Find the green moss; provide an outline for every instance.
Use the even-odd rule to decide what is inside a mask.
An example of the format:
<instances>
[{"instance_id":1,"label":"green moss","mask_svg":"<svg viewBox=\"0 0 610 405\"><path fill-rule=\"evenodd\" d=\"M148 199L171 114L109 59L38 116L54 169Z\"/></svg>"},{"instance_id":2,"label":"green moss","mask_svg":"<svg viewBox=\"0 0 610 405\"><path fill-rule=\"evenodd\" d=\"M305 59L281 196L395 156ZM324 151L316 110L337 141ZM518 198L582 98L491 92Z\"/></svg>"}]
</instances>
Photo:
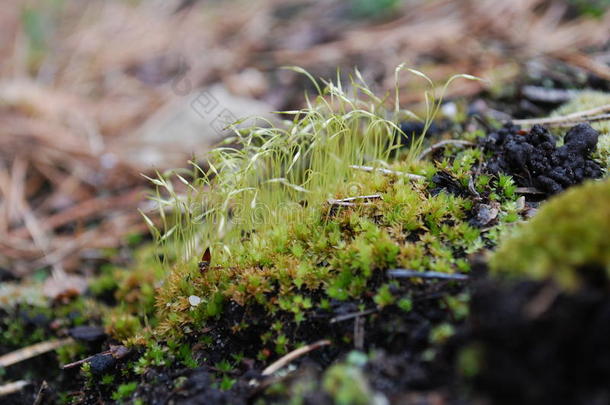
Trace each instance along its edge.
<instances>
[{"instance_id":1,"label":"green moss","mask_svg":"<svg viewBox=\"0 0 610 405\"><path fill-rule=\"evenodd\" d=\"M345 361L333 365L327 369L322 378L322 387L330 396L336 405L349 405L370 404L374 402L374 394L369 385L361 369L367 359L364 354L357 352L351 352Z\"/></svg>"},{"instance_id":2,"label":"green moss","mask_svg":"<svg viewBox=\"0 0 610 405\"><path fill-rule=\"evenodd\" d=\"M510 238L503 241L489 262L493 271L499 274L536 279L553 279L567 289L576 289L587 272L598 270L605 272L606 277L610 276L610 199L610 179L598 182L588 182L581 186L574 187L545 203L531 221L517 228Z\"/></svg>"},{"instance_id":3,"label":"green moss","mask_svg":"<svg viewBox=\"0 0 610 405\"><path fill-rule=\"evenodd\" d=\"M128 383L119 385L119 386L115 392L113 393L112 398L116 401L122 402L124 400L129 398L137 388L137 383L136 381Z\"/></svg>"},{"instance_id":4,"label":"green moss","mask_svg":"<svg viewBox=\"0 0 610 405\"><path fill-rule=\"evenodd\" d=\"M469 271L467 255L494 243L487 237L508 223L502 218L516 219L509 208L516 196L512 179L476 175L483 156L479 150L448 148L442 162L416 160L421 143L394 159L396 125L384 118L391 114L382 107L383 102L369 94L367 101L346 94L331 82L323 94L281 128L256 128L240 132L234 140L240 148L220 147L211 154L208 171L198 167L188 176L183 171L153 179L158 188L155 198L163 209L164 231L150 226L165 255L177 258L164 265L167 274L154 293L142 294L140 273L133 275L137 283L120 280L114 296L124 302L130 290L137 290L138 296L155 297L155 312L138 323L133 318L137 310L149 314L150 305L125 305L109 315L106 324L115 337L147 345L145 353L136 364L136 372L177 361L192 367L199 359L184 357L173 346L200 344L212 348L219 338L206 335L210 329L214 335L238 339L256 332L257 338L250 338L246 355L265 363L302 345L303 332L319 321L320 312L330 312L337 301L348 301L361 309L412 311L413 303L404 282L390 279L386 270L399 267L413 270L452 273ZM500 221L483 230L473 227L469 221L476 213L474 200L438 190L432 179L442 169L466 188L472 178L485 201L492 195L501 208ZM397 174L356 170L352 165L369 165L394 170ZM169 177L188 184L186 196L177 194ZM459 301L449 302L457 317L464 315ZM211 263L199 264L202 253L211 248ZM346 333L334 340L350 344L353 337ZM430 98L432 111L439 103ZM342 205L337 200L355 198ZM419 175L416 180L405 174ZM146 283L156 284L156 277Z\"/></svg>"}]
</instances>

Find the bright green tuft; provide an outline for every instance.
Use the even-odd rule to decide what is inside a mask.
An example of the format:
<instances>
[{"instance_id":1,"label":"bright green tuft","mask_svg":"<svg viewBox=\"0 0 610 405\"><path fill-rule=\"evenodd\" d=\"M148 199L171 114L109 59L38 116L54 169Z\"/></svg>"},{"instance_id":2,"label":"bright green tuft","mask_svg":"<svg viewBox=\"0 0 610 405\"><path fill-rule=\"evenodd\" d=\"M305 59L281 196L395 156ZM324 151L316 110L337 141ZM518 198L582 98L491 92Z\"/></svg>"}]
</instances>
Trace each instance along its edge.
<instances>
[{"instance_id":1,"label":"bright green tuft","mask_svg":"<svg viewBox=\"0 0 610 405\"><path fill-rule=\"evenodd\" d=\"M490 261L490 266L494 272L514 276L523 276L537 280L552 279L568 290L573 290L578 287L586 273L598 269L605 270L606 277L610 275L610 179L600 182L590 182L578 187L574 187L545 204L531 221L518 228L511 236L502 243Z\"/></svg>"}]
</instances>

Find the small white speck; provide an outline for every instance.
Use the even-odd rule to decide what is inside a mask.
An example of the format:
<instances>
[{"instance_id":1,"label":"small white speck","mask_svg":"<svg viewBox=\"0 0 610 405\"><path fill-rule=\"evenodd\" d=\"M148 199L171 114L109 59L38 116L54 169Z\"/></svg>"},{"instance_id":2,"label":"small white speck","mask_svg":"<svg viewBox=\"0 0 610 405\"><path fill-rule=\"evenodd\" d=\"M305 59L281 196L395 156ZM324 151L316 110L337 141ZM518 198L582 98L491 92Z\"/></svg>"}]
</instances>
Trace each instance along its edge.
<instances>
[{"instance_id":1,"label":"small white speck","mask_svg":"<svg viewBox=\"0 0 610 405\"><path fill-rule=\"evenodd\" d=\"M450 118L452 118L456 116L458 112L456 104L452 102L448 102L448 103L443 104L441 108L444 115Z\"/></svg>"},{"instance_id":2,"label":"small white speck","mask_svg":"<svg viewBox=\"0 0 610 405\"><path fill-rule=\"evenodd\" d=\"M198 306L201 302L202 301L200 297L193 295L192 295L188 297L188 300L191 306L194 307Z\"/></svg>"}]
</instances>

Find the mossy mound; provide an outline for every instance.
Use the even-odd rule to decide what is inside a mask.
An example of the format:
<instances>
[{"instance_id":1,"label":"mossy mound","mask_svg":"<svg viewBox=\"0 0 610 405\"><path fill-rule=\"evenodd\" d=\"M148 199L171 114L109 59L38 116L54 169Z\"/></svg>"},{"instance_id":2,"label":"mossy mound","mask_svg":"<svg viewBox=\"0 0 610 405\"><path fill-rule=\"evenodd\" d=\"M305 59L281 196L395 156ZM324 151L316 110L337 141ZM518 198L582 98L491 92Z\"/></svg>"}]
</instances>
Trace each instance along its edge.
<instances>
[{"instance_id":1,"label":"mossy mound","mask_svg":"<svg viewBox=\"0 0 610 405\"><path fill-rule=\"evenodd\" d=\"M573 290L585 280L604 275L606 284L610 278L610 194L610 179L597 182L593 181L571 189L547 202L530 222L517 228L510 238L503 241L491 259L490 266L496 273L536 280L553 279L566 289Z\"/></svg>"}]
</instances>

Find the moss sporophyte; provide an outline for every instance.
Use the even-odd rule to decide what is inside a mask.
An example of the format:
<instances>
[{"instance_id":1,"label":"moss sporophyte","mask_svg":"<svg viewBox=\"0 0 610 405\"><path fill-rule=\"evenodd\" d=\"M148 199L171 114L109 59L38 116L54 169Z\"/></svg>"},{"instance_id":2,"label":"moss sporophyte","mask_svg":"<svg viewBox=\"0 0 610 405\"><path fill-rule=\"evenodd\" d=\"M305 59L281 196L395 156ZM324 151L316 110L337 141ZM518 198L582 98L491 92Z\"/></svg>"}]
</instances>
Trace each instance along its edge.
<instances>
[{"instance_id":1,"label":"moss sporophyte","mask_svg":"<svg viewBox=\"0 0 610 405\"><path fill-rule=\"evenodd\" d=\"M233 137L209 153L204 166L191 162L193 170L170 171L150 180L157 186L152 197L159 207L159 223L145 217L156 240L157 255L164 259L149 267L162 270L140 286L142 297L106 315L107 329L125 342L147 347L135 366L139 374L154 366L176 362L191 367L213 355L216 361L229 361L236 352L262 364L316 340L331 337L335 344L358 345L360 340L354 330L336 326L346 311L358 314L400 313L396 326L423 305L416 292L430 283L423 275L467 275L470 270L469 255L494 247L503 235L524 231L519 225L529 213L514 178L504 173L494 174L483 170L488 156L476 141L481 134L465 134L466 143L450 143L432 153L422 155L423 138L442 104L430 80L422 134L406 149L401 149L399 121L420 118L412 112L385 108L387 98L376 98L356 71L347 91L342 83L312 81L320 93L302 110L280 113L285 119L279 125L236 130ZM460 322L468 315L468 294L457 288L463 277L445 277L442 285L452 291L438 307L451 314L452 322ZM454 332L452 324L427 322L428 341L431 346L448 339ZM230 372L218 371L217 384L227 389L235 383ZM394 277L395 269L422 273L422 277ZM340 379L328 378L327 389L339 389ZM119 287L120 294L129 295L124 287ZM434 358L433 348L425 355Z\"/></svg>"},{"instance_id":2,"label":"moss sporophyte","mask_svg":"<svg viewBox=\"0 0 610 405\"><path fill-rule=\"evenodd\" d=\"M354 300L373 306L399 305L407 309L408 298L393 296L393 286L383 270L399 267L420 271L467 272L469 268L466 256L489 243L485 234L505 226L501 219L484 231L470 222L475 203L470 197L445 191L432 181L437 173L445 171L460 184L468 184L472 168L484 158L478 149L455 150L439 162L418 159L425 134L440 107L441 99L435 97L434 85L431 81L423 133L407 151L400 151L400 128L394 123L402 117L418 117L397 107L391 112L384 108L385 100L373 95L356 71L349 95L341 83L313 81L320 94L302 110L282 113L292 119L279 126L259 127L235 131L235 136L209 154L206 169L194 163L192 173L172 172L151 180L157 187L154 199L159 205L163 229L151 228L164 251L171 271L157 292L154 334L179 339L186 330L195 332L220 320L226 310L236 304L247 313L255 308L271 315L281 315L299 325L330 300ZM500 178L500 182L481 179L477 184L483 194L496 196L503 213L516 197L507 188L511 181ZM283 351L298 344L297 335L275 332L276 347ZM187 188L179 195L171 180L172 176ZM211 255L201 260L197 256L200 251L212 251ZM410 71L427 80L420 72Z\"/></svg>"}]
</instances>

